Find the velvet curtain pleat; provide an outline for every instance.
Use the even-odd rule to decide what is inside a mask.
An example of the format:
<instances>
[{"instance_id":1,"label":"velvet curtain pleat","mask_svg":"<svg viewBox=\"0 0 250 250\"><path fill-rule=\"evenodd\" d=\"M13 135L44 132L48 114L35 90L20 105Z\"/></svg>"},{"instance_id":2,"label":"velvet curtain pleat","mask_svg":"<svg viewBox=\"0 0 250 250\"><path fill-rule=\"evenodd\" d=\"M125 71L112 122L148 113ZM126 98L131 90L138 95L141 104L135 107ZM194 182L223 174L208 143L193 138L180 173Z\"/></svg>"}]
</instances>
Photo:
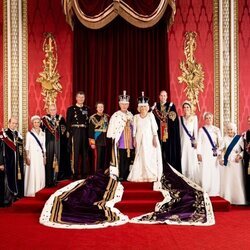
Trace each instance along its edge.
<instances>
[{"instance_id":1,"label":"velvet curtain pleat","mask_svg":"<svg viewBox=\"0 0 250 250\"><path fill-rule=\"evenodd\" d=\"M74 37L74 43L73 94L80 90L84 90L86 97L86 104L91 107L92 112L96 112L94 108L96 101L103 101L105 105L105 109L107 113L111 114L118 109L118 96L124 89L131 97L131 110L136 112L137 104L137 97L141 95L141 91L144 91L146 96L150 98L151 106L158 98L159 91L163 89L169 90L168 52L167 35L167 12L156 26L148 29L142 29L134 27L118 16L115 20L105 27L98 30L88 29L79 22L75 22Z\"/></svg>"}]
</instances>

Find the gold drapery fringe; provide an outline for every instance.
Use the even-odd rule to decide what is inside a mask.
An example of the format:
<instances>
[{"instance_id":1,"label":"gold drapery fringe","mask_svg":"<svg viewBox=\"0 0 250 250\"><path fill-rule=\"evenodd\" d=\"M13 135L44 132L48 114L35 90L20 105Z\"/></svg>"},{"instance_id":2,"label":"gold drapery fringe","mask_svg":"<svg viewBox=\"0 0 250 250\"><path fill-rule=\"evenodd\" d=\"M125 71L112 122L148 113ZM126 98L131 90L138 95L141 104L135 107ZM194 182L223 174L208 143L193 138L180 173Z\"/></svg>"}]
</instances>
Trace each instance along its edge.
<instances>
[{"instance_id":1,"label":"gold drapery fringe","mask_svg":"<svg viewBox=\"0 0 250 250\"><path fill-rule=\"evenodd\" d=\"M114 18L118 16L118 15L122 17L131 24L139 28L148 28L154 26L162 17L166 10L168 5L172 8L172 13L169 21L168 28L173 24L176 8L175 0L161 0L158 6L152 14L148 15L143 15L138 13L129 6L122 0L115 0L103 11L97 15L93 16L89 16L83 13L79 5L78 0L62 0L63 9L66 16L66 20L73 30L74 23L73 25L73 19L74 13L82 24L89 28L94 29L99 29L105 26L111 22Z\"/></svg>"}]
</instances>

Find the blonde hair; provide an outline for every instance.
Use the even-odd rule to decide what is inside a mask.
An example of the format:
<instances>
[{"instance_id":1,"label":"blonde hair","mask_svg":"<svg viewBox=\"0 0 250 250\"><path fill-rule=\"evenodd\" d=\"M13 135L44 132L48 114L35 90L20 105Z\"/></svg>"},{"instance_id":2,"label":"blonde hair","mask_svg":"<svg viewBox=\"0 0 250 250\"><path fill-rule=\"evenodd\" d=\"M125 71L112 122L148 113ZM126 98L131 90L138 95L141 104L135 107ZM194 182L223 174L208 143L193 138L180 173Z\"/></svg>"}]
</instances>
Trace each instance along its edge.
<instances>
[{"instance_id":1,"label":"blonde hair","mask_svg":"<svg viewBox=\"0 0 250 250\"><path fill-rule=\"evenodd\" d=\"M212 116L213 118L213 114L210 112L204 112L203 117L204 121L205 120L207 116Z\"/></svg>"}]
</instances>

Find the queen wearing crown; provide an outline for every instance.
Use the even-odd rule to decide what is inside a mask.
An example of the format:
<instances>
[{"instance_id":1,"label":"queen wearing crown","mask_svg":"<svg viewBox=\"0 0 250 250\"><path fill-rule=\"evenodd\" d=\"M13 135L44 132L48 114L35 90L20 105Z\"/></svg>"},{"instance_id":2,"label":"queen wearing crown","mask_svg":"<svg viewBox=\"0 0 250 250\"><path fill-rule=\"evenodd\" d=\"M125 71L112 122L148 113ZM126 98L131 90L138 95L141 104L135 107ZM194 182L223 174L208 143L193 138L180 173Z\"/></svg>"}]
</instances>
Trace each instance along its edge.
<instances>
[{"instance_id":1,"label":"queen wearing crown","mask_svg":"<svg viewBox=\"0 0 250 250\"><path fill-rule=\"evenodd\" d=\"M135 156L134 163L132 167L131 171L128 177L128 181L139 182L154 182L159 181L162 175L162 163L161 150L159 141L157 133L158 127L154 115L149 110L149 98L145 97L142 91L142 96L138 98L138 110L139 114L134 115L133 128L133 132L135 152Z\"/></svg>"}]
</instances>

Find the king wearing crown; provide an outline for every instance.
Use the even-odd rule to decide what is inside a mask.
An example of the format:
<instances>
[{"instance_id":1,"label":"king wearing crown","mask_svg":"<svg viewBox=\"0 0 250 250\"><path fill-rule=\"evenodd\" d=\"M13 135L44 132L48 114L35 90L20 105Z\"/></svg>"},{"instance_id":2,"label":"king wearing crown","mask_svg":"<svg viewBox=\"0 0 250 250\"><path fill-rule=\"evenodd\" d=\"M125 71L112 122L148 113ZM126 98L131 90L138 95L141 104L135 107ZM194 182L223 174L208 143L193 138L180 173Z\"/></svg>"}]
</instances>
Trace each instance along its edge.
<instances>
[{"instance_id":1,"label":"king wearing crown","mask_svg":"<svg viewBox=\"0 0 250 250\"><path fill-rule=\"evenodd\" d=\"M126 91L124 90L122 95L119 95L119 102L120 110L116 112L111 116L109 125L107 133L107 137L112 139L112 158L110 170L112 175L119 176L119 180L126 180L128 176L129 172L129 167L131 163L132 159L133 151L133 140L132 136L133 124L133 117L132 112L128 111L129 103L130 96L126 94Z\"/></svg>"}]
</instances>

